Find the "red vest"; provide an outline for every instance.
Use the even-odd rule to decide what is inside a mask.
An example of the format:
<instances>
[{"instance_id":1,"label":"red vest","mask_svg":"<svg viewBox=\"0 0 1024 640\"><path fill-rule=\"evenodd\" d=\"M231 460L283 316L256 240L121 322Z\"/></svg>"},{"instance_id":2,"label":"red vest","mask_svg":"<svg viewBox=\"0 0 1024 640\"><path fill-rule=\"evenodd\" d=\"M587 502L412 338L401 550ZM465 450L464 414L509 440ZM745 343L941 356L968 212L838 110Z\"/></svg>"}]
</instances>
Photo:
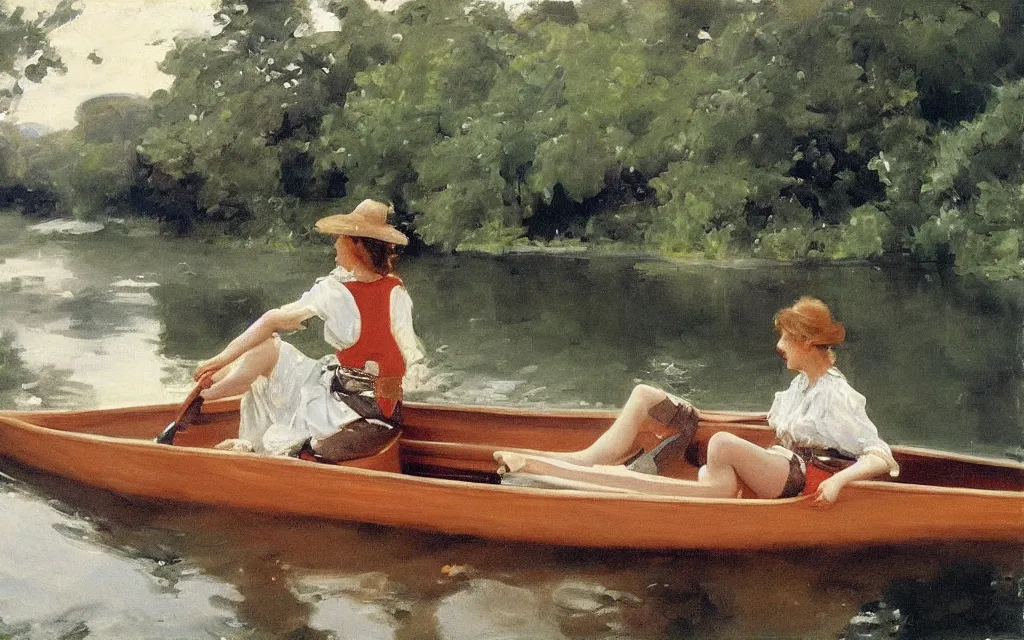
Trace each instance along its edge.
<instances>
[{"instance_id":1,"label":"red vest","mask_svg":"<svg viewBox=\"0 0 1024 640\"><path fill-rule=\"evenodd\" d=\"M376 398L383 414L388 418L392 415L396 403L401 397L400 384L406 370L405 360L392 333L390 306L392 290L403 283L398 277L390 275L372 282L351 281L343 283L353 296L361 318L360 334L356 342L347 348L337 352L339 363L348 367L363 368L368 361L376 362L379 368ZM397 385L397 396L393 391L382 393L382 388L394 389Z\"/></svg>"}]
</instances>

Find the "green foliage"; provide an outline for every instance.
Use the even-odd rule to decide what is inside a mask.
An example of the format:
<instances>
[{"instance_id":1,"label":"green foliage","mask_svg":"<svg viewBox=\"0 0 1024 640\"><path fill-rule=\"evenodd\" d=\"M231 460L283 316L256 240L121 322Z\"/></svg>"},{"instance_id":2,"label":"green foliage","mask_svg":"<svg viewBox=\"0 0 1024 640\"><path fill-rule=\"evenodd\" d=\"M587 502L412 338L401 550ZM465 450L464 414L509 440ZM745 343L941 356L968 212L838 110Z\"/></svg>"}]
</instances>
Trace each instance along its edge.
<instances>
[{"instance_id":1,"label":"green foliage","mask_svg":"<svg viewBox=\"0 0 1024 640\"><path fill-rule=\"evenodd\" d=\"M552 109L544 110L535 121L539 129L554 125L558 128L549 139L538 145L529 183L531 190L549 199L554 186L560 183L574 200L580 201L598 194L604 186L606 170L617 165L633 163L628 150L634 136L631 131L641 131L650 117L654 91L662 84L648 80L642 45L638 42L591 30L584 24L565 26L547 23L537 28L539 47L515 62L526 78L557 78L559 99Z\"/></svg>"},{"instance_id":2,"label":"green foliage","mask_svg":"<svg viewBox=\"0 0 1024 640\"><path fill-rule=\"evenodd\" d=\"M656 207L639 203L613 209L599 213L590 218L587 227L587 235L599 242L612 242L632 247L643 248L646 244L646 238L658 213Z\"/></svg>"},{"instance_id":3,"label":"green foliage","mask_svg":"<svg viewBox=\"0 0 1024 640\"><path fill-rule=\"evenodd\" d=\"M1024 274L1024 255L1020 242L1020 231L1024 226L1024 157L1021 153L1020 141L1024 136L1024 81L1018 80L995 90L994 97L985 113L955 129L941 133L937 138L937 150L921 189L923 200L941 212L922 223L914 237L913 247L920 256L931 258L952 255L960 268L1003 276Z\"/></svg>"},{"instance_id":4,"label":"green foliage","mask_svg":"<svg viewBox=\"0 0 1024 640\"><path fill-rule=\"evenodd\" d=\"M732 172L720 165L714 167L689 161L671 164L668 170L651 182L666 203L658 208L656 219L648 233L648 238L666 253L702 253L708 257L724 257L729 249L730 240L738 225L742 223L746 203L752 192L751 185L735 176L744 173L745 167L735 165Z\"/></svg>"},{"instance_id":5,"label":"green foliage","mask_svg":"<svg viewBox=\"0 0 1024 640\"><path fill-rule=\"evenodd\" d=\"M186 230L198 220L228 221L236 232L247 232L243 221L276 208L265 206L274 198L316 196L326 188L313 181L311 150L326 109L342 104L357 72L389 57L382 30L374 27L383 20L362 2L340 2L333 5L346 19L362 25L343 38L339 32L310 34L307 3L287 1L244 5L226 1L216 17L225 28L213 38L179 41L163 63L163 70L176 78L170 90L154 95L154 125L143 137L138 150L150 171L165 180L197 185L196 189L153 191L155 213ZM161 200L184 197L183 206L161 207ZM267 221L256 220L257 226L265 226Z\"/></svg>"},{"instance_id":6,"label":"green foliage","mask_svg":"<svg viewBox=\"0 0 1024 640\"><path fill-rule=\"evenodd\" d=\"M305 241L316 212L347 207L365 196L394 201L404 224L425 243L447 250L565 237L586 244L624 243L640 249L713 258L750 254L782 259L837 259L905 255L996 275L1019 274L1023 171L1019 144L1024 118L1024 18L1014 0L953 4L928 0L795 0L749 3L714 0L583 0L578 3L540 3L513 19L499 4L456 0L412 0L392 13L378 12L362 0L337 0L328 5L343 24L343 31L312 34L306 1L239 3L224 0L216 17L222 31L210 38L178 41L162 66L176 81L151 99L152 117L139 105L83 105L77 130L44 143L11 139L0 151L0 181L33 185L60 195L64 208L85 216L128 201L180 231L213 223L236 235L264 235L277 244Z\"/></svg>"},{"instance_id":7,"label":"green foliage","mask_svg":"<svg viewBox=\"0 0 1024 640\"><path fill-rule=\"evenodd\" d=\"M823 223L817 226L776 226L765 231L757 239L755 253L778 260L819 259L831 260L872 258L882 255L893 233L891 224L886 216L873 205L863 205L852 212L848 222L831 226Z\"/></svg>"},{"instance_id":8,"label":"green foliage","mask_svg":"<svg viewBox=\"0 0 1024 640\"><path fill-rule=\"evenodd\" d=\"M92 99L80 105L76 113L78 124L74 129L37 138L24 136L11 129L6 132L7 144L17 145L16 162L9 164L10 170L5 178L9 186L17 185L30 193L53 193L60 199L57 206L60 213L85 218L101 215L110 208L125 207L138 174L136 141L149 124L150 107L145 99L123 96L105 96Z\"/></svg>"},{"instance_id":9,"label":"green foliage","mask_svg":"<svg viewBox=\"0 0 1024 640\"><path fill-rule=\"evenodd\" d=\"M10 4L0 5L0 120L7 116L23 93L25 81L39 83L51 72L64 73L66 69L58 54L49 44L47 33L75 18L80 12L72 8L73 0L61 0L51 13L41 12L32 20L24 19L24 10L20 5L9 11ZM6 203L20 200L27 209L33 208L40 198L31 194L30 188L26 183L26 161L23 155L24 148L36 146L19 133L17 128L4 122L0 126L0 199Z\"/></svg>"},{"instance_id":10,"label":"green foliage","mask_svg":"<svg viewBox=\"0 0 1024 640\"><path fill-rule=\"evenodd\" d=\"M25 167L25 160L22 150L25 143L25 139L15 126L7 123L0 123L0 189L8 190L24 183Z\"/></svg>"},{"instance_id":11,"label":"green foliage","mask_svg":"<svg viewBox=\"0 0 1024 640\"><path fill-rule=\"evenodd\" d=\"M76 110L76 136L84 143L88 143L135 142L149 126L152 109L148 101L137 97L129 96L107 95L87 100L79 105Z\"/></svg>"},{"instance_id":12,"label":"green foliage","mask_svg":"<svg viewBox=\"0 0 1024 640\"><path fill-rule=\"evenodd\" d=\"M868 204L855 209L851 214L849 222L841 226L838 230L836 241L833 245L832 257L837 259L846 258L867 258L881 255L887 245L892 232L889 220L879 209L872 205Z\"/></svg>"},{"instance_id":13,"label":"green foliage","mask_svg":"<svg viewBox=\"0 0 1024 640\"><path fill-rule=\"evenodd\" d=\"M426 242L451 248L457 246L467 233L472 234L481 227L501 228L503 221L503 201L504 181L498 170L502 151L498 125L492 121L467 121L457 135L446 139L430 147L427 156L414 164L418 175L417 184L424 194L410 203L420 212L417 229Z\"/></svg>"},{"instance_id":14,"label":"green foliage","mask_svg":"<svg viewBox=\"0 0 1024 640\"><path fill-rule=\"evenodd\" d=\"M56 51L49 45L47 33L78 16L79 11L72 8L73 0L62 0L52 13L41 12L31 21L24 18L24 8L19 6L8 12L6 6L0 7L0 73L4 77L0 82L0 113L7 113L23 91L22 80L38 83L51 71L62 73L67 70Z\"/></svg>"}]
</instances>

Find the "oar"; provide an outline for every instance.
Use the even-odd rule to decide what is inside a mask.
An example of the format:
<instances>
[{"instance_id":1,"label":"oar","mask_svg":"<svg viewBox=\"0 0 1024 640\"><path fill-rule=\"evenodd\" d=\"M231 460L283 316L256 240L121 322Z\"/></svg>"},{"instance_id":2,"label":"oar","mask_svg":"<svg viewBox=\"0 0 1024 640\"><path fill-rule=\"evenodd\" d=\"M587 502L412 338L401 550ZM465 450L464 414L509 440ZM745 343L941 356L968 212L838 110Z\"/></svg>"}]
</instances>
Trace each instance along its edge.
<instances>
[{"instance_id":1,"label":"oar","mask_svg":"<svg viewBox=\"0 0 1024 640\"><path fill-rule=\"evenodd\" d=\"M155 443L172 445L176 434L180 431L186 430L188 425L192 423L199 414L202 404L201 392L210 385L207 378L198 383L184 400L176 417L155 439Z\"/></svg>"},{"instance_id":2,"label":"oar","mask_svg":"<svg viewBox=\"0 0 1024 640\"><path fill-rule=\"evenodd\" d=\"M763 412L734 412L710 410L698 410L699 421L720 424L742 423L751 424L767 424L767 414Z\"/></svg>"}]
</instances>

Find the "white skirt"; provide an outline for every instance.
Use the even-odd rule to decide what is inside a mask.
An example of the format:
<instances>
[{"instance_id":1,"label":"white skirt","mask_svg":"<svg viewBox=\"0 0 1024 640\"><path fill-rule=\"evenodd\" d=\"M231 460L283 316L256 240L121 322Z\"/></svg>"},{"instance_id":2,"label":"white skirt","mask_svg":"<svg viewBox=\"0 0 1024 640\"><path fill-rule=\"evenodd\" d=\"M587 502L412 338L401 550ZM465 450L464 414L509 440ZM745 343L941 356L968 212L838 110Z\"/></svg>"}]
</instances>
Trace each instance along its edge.
<instances>
[{"instance_id":1,"label":"white skirt","mask_svg":"<svg viewBox=\"0 0 1024 640\"><path fill-rule=\"evenodd\" d=\"M278 340L279 348L278 360L269 378L260 375L242 398L239 437L252 443L254 451L274 455L295 455L307 440L315 441L332 435L361 416L344 403L333 398L329 390L332 373L326 367L337 363L337 356L332 354L315 360L303 354L289 343Z\"/></svg>"}]
</instances>

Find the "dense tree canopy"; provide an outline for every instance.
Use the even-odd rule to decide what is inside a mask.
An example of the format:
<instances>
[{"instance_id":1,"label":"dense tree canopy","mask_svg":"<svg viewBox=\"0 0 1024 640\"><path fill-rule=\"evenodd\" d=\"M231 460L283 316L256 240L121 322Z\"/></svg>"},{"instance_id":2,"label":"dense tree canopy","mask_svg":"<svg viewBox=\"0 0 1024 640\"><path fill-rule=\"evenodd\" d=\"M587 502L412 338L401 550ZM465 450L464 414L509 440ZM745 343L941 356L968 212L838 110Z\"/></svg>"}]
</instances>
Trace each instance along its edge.
<instances>
[{"instance_id":1,"label":"dense tree canopy","mask_svg":"<svg viewBox=\"0 0 1024 640\"><path fill-rule=\"evenodd\" d=\"M321 211L373 196L395 201L404 226L426 244L446 249L560 239L623 245L677 255L836 259L901 255L1001 276L1021 275L1024 175L1020 142L1024 130L1024 8L1016 0L988 0L954 4L925 0L664 0L545 2L514 18L497 4L434 0L412 0L393 13L376 12L362 0L336 0L329 5L342 24L339 32L312 33L307 3L299 0L239 3L231 0L216 15L221 31L212 37L178 42L163 64L175 83L152 97L149 124L137 137L129 183L113 183L127 202L180 230L214 222L235 233L277 239L303 237ZM109 171L111 145L79 130L75 138L98 172ZM111 191L87 201L81 184L60 195L80 198L75 208L95 209L118 200Z\"/></svg>"}]
</instances>

